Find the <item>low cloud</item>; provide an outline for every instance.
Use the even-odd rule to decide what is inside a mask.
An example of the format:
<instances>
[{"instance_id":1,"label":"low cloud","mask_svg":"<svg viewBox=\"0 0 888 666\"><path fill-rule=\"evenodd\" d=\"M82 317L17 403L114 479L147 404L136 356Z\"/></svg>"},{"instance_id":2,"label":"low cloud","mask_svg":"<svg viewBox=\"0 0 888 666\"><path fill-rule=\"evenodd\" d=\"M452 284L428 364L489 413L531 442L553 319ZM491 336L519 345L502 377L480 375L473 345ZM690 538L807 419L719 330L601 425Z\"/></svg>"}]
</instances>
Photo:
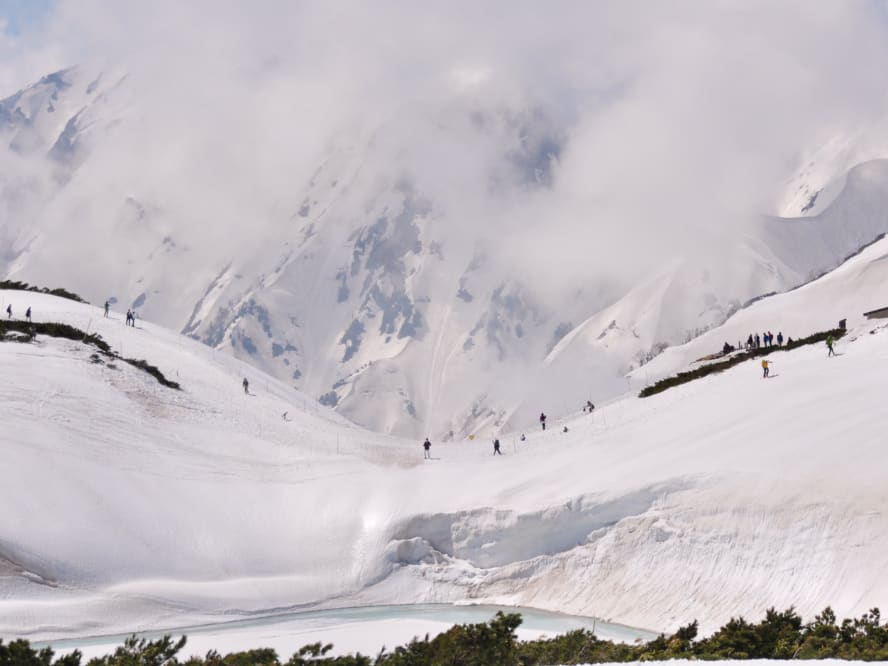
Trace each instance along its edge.
<instances>
[{"instance_id":1,"label":"low cloud","mask_svg":"<svg viewBox=\"0 0 888 666\"><path fill-rule=\"evenodd\" d=\"M0 40L0 82L8 92L59 67L75 64L125 67L131 99L119 109L128 130L116 132L114 142L97 143L78 200L92 211L132 193L176 211L168 223L196 242L209 226L216 232L208 252L232 253L225 234L255 218L288 217L298 206L299 191L332 147L371 143L360 180L369 198L378 182L406 176L442 213L447 233L469 255L477 240L506 268L514 268L548 300L573 285L596 281L627 285L676 257L702 252L735 240L754 217L772 212L783 183L805 154L835 134L872 125L885 113L884 71L888 60L885 14L877 3L743 2L562 2L547 7L533 2L444 3L382 2L178 2L126 3L62 0L30 31Z\"/></svg>"}]
</instances>

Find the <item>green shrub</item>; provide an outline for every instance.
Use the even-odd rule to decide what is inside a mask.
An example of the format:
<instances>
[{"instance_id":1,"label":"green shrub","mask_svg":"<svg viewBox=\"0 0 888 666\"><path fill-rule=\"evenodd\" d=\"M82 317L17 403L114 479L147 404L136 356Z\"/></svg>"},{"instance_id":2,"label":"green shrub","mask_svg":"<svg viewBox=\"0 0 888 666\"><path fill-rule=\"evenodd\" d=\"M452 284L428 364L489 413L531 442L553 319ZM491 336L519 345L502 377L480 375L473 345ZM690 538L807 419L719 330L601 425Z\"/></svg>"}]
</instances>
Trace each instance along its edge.
<instances>
[{"instance_id":1,"label":"green shrub","mask_svg":"<svg viewBox=\"0 0 888 666\"><path fill-rule=\"evenodd\" d=\"M52 666L79 666L81 658L81 653L77 651L53 661L54 651L50 648L43 648L38 651L31 647L29 641L22 639L13 640L6 646L0 638L0 666Z\"/></svg>"},{"instance_id":2,"label":"green shrub","mask_svg":"<svg viewBox=\"0 0 888 666\"><path fill-rule=\"evenodd\" d=\"M28 291L47 294L83 303L88 303L84 299L74 293L62 288L49 289L32 286L25 282L4 280L6 281L0 281L0 290L15 290Z\"/></svg>"},{"instance_id":3,"label":"green shrub","mask_svg":"<svg viewBox=\"0 0 888 666\"><path fill-rule=\"evenodd\" d=\"M139 360L127 358L122 358L123 361L135 367L140 369L154 377L160 383L164 386L174 389L179 390L181 389L180 384L176 382L167 379L157 367L149 364L144 360Z\"/></svg>"},{"instance_id":4,"label":"green shrub","mask_svg":"<svg viewBox=\"0 0 888 666\"><path fill-rule=\"evenodd\" d=\"M186 637L182 636L178 641L174 641L168 634L159 639L151 641L144 638L138 639L135 635L126 639L123 646L118 647L112 655L107 655L89 660L87 666L170 666L178 663L176 656L186 643Z\"/></svg>"},{"instance_id":5,"label":"green shrub","mask_svg":"<svg viewBox=\"0 0 888 666\"><path fill-rule=\"evenodd\" d=\"M375 659L359 654L329 657L333 645L317 643L303 646L283 666L542 666L680 659L708 660L723 659L825 659L888 660L888 627L882 625L879 610L875 608L857 618L844 620L839 624L829 607L807 625L792 607L780 613L771 607L759 623L750 623L741 617L733 618L709 637L696 641L698 626L696 620L669 635L662 634L650 641L633 645L602 640L587 630L572 631L560 636L529 641L516 641L515 631L521 622L521 615L499 613L488 623L457 625L431 640L414 638L411 642L388 653L383 650ZM214 651L179 662L178 655L186 643L185 637L175 641L169 636L153 641L132 636L112 654L90 660L86 666L226 666L282 666L277 654L273 649L263 648L221 655ZM27 641L18 639L5 646L0 639L0 666L80 666L81 656L79 651L55 660L52 649L34 650Z\"/></svg>"}]
</instances>

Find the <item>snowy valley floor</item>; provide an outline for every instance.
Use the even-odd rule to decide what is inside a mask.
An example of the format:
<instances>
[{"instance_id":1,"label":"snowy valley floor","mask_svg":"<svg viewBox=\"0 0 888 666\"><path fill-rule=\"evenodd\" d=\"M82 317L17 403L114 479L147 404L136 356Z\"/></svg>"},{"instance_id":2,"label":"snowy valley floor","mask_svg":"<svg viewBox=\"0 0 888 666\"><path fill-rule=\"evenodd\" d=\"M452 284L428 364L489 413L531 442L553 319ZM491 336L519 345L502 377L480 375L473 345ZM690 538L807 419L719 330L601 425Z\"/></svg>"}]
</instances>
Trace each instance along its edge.
<instances>
[{"instance_id":1,"label":"snowy valley floor","mask_svg":"<svg viewBox=\"0 0 888 666\"><path fill-rule=\"evenodd\" d=\"M659 632L699 618L704 634L736 614L758 619L766 608L795 606L808 618L828 604L845 617L888 601L888 495L885 491L888 329L860 324L843 341L836 359L817 346L775 356L774 377L765 381L752 362L643 400L628 396L568 422L569 433L553 422L548 432L502 434L505 455L494 457L488 439L433 445L431 461L423 461L420 443L363 431L286 386L202 345L142 321L135 330L89 306L30 293L4 292L18 312L31 304L37 320L65 321L100 335L124 356L146 359L184 387L174 392L132 366L91 362L92 349L76 342L43 338L37 344L1 343L0 462L5 473L0 493L0 636L49 640L212 623L288 611L370 605L466 602L525 606L602 618ZM250 396L239 385L244 375L252 377Z\"/></svg>"}]
</instances>

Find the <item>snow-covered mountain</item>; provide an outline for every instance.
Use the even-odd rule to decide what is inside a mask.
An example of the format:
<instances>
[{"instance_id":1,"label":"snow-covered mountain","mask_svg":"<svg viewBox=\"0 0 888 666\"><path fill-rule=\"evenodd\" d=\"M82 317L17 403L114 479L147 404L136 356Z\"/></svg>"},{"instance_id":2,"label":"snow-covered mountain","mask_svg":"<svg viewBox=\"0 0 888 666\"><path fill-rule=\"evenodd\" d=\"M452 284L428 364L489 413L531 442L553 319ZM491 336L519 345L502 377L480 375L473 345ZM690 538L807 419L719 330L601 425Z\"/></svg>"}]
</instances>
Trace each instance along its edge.
<instances>
[{"instance_id":1,"label":"snow-covered mountain","mask_svg":"<svg viewBox=\"0 0 888 666\"><path fill-rule=\"evenodd\" d=\"M852 151L854 140L816 154L790 181L779 209L801 216L752 219L628 276L596 270L594 254L578 268L576 238L564 235L564 208L553 206L561 156L572 148L571 123L527 98L445 89L382 114L366 113L295 161L303 165L262 188L248 178L253 164L242 164L244 179L223 181L213 177L216 162L238 159L239 140L249 141L249 128L233 127L213 145L189 144L186 136L147 142L175 110L145 98L138 81L121 70L80 67L56 73L0 102L0 231L5 249L0 268L6 277L75 290L97 304L106 299L251 363L369 429L408 436L431 434L448 438L525 426L542 410L564 414L591 397L596 402L625 390L625 373L670 346L720 323L745 302L764 293L787 290L823 273L888 229L888 166L880 160L857 163L884 153ZM591 234L597 246L610 242Z\"/></svg>"},{"instance_id":2,"label":"snow-covered mountain","mask_svg":"<svg viewBox=\"0 0 888 666\"><path fill-rule=\"evenodd\" d=\"M423 461L419 443L359 429L311 398L227 355L144 320L134 329L92 307L28 292L0 292L17 316L30 305L37 321L64 321L100 334L123 355L146 359L182 385L183 391L168 390L134 367L92 362L92 347L40 336L35 344L0 343L6 379L0 387L1 463L8 473L0 490L0 634L50 638L216 622L295 608L452 601L518 604L593 615L659 631L699 617L705 632L737 613L755 617L764 607L794 605L807 617L830 603L840 615L860 614L888 595L883 398L888 329L882 322L865 322L861 312L887 304L888 240L882 239L823 277L801 288L756 302L710 332L661 355L629 377L632 392L598 408L592 416L576 414L520 441L518 431L502 434L505 456L492 456L489 440L433 441L432 461ZM641 383L674 371L752 330L778 329L794 337L832 325L841 316L851 329L832 359L821 345L773 354L775 377L764 382L754 361L644 400L634 396ZM253 395L245 395L239 381L247 374Z\"/></svg>"}]
</instances>

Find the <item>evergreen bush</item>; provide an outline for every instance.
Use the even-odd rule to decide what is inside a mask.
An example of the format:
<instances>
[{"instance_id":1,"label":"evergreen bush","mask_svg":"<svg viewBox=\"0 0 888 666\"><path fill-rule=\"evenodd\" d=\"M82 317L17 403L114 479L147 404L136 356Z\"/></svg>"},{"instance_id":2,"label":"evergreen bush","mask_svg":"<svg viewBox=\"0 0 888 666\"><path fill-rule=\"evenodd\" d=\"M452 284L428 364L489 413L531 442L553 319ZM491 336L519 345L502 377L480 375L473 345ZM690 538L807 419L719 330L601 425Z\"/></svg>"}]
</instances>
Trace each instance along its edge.
<instances>
[{"instance_id":1,"label":"evergreen bush","mask_svg":"<svg viewBox=\"0 0 888 666\"><path fill-rule=\"evenodd\" d=\"M750 623L741 617L733 618L709 637L697 641L698 625L695 621L668 635L662 634L650 641L633 645L600 639L588 630L572 631L560 636L529 641L517 641L515 631L521 623L521 615L499 613L487 623L457 625L431 640L417 638L391 652L382 651L374 658L360 654L330 657L331 644L314 643L301 648L287 661L282 663L274 649L263 648L221 655L215 651L180 661L178 655L187 642L184 636L175 642L169 635L154 641L130 637L111 654L89 660L87 666L278 666L540 666L679 659L698 660L736 659L827 659L888 660L888 626L882 624L879 610L875 608L857 618L837 622L835 614L829 606L806 625L793 607L779 613L771 607L759 623ZM5 646L0 638L0 666L81 666L82 655L77 651L54 660L51 648L33 649L27 640L17 639Z\"/></svg>"},{"instance_id":2,"label":"evergreen bush","mask_svg":"<svg viewBox=\"0 0 888 666\"><path fill-rule=\"evenodd\" d=\"M88 303L78 295L63 288L59 288L51 289L32 286L25 282L5 280L0 282L0 290L15 290L28 291L47 294L82 303Z\"/></svg>"}]
</instances>

